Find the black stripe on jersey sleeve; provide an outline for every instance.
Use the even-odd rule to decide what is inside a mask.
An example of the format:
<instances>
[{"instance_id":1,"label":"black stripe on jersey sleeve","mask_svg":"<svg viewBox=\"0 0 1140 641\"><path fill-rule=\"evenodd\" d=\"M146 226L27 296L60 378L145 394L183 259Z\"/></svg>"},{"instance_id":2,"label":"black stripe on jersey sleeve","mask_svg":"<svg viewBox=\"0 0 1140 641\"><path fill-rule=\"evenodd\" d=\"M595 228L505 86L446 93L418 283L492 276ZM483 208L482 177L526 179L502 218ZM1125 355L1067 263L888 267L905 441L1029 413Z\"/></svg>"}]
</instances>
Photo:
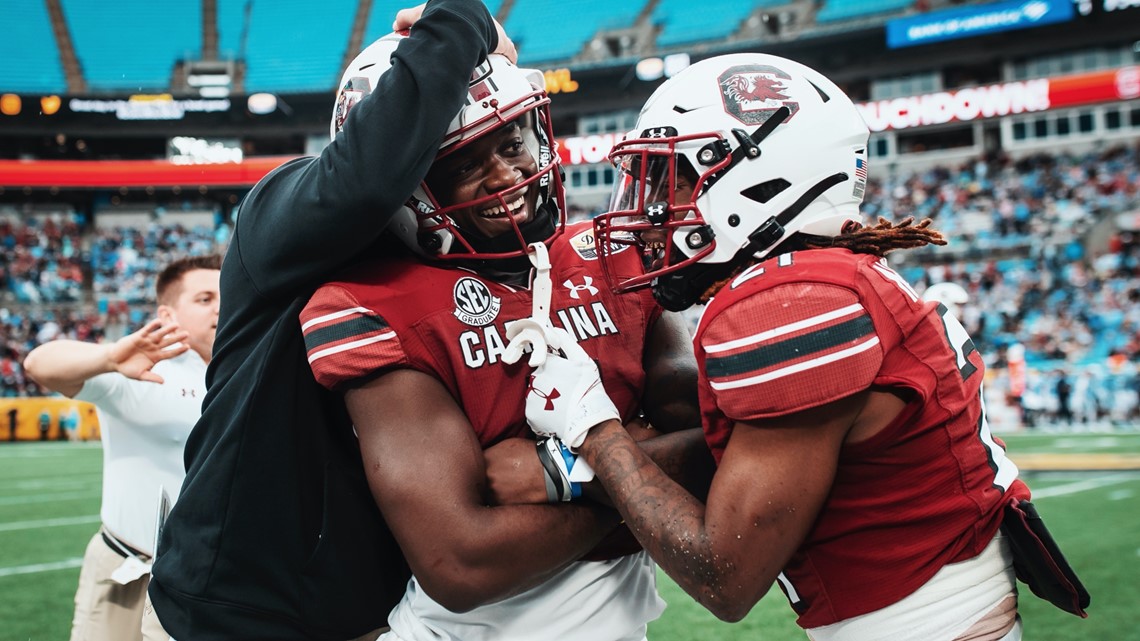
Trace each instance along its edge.
<instances>
[{"instance_id":1,"label":"black stripe on jersey sleeve","mask_svg":"<svg viewBox=\"0 0 1140 641\"><path fill-rule=\"evenodd\" d=\"M377 315L370 315L366 316L357 316L341 322L314 330L306 334L304 338L307 351L311 351L324 345L341 341L345 339L372 333L389 327L388 323L381 317Z\"/></svg>"},{"instance_id":2,"label":"black stripe on jersey sleeve","mask_svg":"<svg viewBox=\"0 0 1140 641\"><path fill-rule=\"evenodd\" d=\"M748 351L728 356L706 358L707 375L711 378L730 377L765 369L807 356L828 350L873 334L874 328L869 315L862 315L835 325L776 343L755 348Z\"/></svg>"}]
</instances>

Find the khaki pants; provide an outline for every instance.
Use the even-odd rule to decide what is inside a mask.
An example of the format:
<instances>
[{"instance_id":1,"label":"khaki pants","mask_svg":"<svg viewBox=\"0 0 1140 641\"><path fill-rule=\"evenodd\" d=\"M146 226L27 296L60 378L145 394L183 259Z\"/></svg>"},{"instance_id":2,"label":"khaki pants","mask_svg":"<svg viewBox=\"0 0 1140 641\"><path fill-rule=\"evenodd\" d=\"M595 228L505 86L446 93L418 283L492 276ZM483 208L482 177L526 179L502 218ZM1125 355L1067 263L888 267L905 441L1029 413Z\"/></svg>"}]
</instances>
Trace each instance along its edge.
<instances>
[{"instance_id":1,"label":"khaki pants","mask_svg":"<svg viewBox=\"0 0 1140 641\"><path fill-rule=\"evenodd\" d=\"M101 534L97 533L90 542L86 550L75 597L75 608L70 641L142 641L141 622L149 576L144 576L126 585L122 585L110 579L111 574L125 559L105 543Z\"/></svg>"},{"instance_id":2,"label":"khaki pants","mask_svg":"<svg viewBox=\"0 0 1140 641\"><path fill-rule=\"evenodd\" d=\"M165 631L160 623L148 596L146 596L144 610L141 624L143 641L174 641Z\"/></svg>"}]
</instances>

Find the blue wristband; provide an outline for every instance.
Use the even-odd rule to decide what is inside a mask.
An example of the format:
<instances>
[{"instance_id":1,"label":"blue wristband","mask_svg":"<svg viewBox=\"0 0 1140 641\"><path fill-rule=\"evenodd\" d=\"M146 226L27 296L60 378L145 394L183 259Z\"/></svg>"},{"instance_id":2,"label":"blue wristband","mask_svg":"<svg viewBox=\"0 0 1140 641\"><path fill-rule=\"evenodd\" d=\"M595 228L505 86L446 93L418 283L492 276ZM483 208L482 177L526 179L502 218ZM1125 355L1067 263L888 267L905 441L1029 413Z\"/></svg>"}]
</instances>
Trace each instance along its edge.
<instances>
[{"instance_id":1,"label":"blue wristband","mask_svg":"<svg viewBox=\"0 0 1140 641\"><path fill-rule=\"evenodd\" d=\"M577 455L573 454L567 446L560 440L555 439L558 445L564 461L568 473L572 470L578 458ZM582 494L582 490L581 483L577 482L569 482L569 484L572 498L580 498Z\"/></svg>"}]
</instances>

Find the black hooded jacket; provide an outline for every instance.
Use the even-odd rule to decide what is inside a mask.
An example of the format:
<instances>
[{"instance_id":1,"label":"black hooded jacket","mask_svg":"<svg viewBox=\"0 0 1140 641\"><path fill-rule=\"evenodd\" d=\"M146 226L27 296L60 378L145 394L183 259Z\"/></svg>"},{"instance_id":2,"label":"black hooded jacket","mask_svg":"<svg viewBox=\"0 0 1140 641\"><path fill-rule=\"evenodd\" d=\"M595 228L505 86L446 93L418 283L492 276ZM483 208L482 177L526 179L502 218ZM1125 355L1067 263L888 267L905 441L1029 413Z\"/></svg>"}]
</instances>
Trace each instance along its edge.
<instances>
[{"instance_id":1,"label":"black hooded jacket","mask_svg":"<svg viewBox=\"0 0 1140 641\"><path fill-rule=\"evenodd\" d=\"M373 92L352 109L340 135L319 157L299 159L281 166L256 185L240 207L221 277L221 314L202 414L184 450L187 473L181 494L163 530L149 594L165 631L181 641L348 640L385 625L387 614L401 596L410 573L368 490L356 440L341 397L318 386L308 365L298 314L317 286L360 257L376 252L384 226L425 176L450 121L463 105L472 69L498 44L495 26L483 3L467 0L431 0Z\"/></svg>"}]
</instances>

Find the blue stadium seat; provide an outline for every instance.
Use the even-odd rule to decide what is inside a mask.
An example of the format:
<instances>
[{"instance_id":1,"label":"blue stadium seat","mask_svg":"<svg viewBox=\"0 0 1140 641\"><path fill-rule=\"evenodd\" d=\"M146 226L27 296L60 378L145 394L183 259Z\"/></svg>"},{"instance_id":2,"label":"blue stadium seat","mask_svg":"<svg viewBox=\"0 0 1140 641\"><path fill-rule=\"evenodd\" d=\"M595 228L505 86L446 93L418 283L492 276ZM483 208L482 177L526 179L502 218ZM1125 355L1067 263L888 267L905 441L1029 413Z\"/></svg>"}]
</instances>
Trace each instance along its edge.
<instances>
[{"instance_id":1,"label":"blue stadium seat","mask_svg":"<svg viewBox=\"0 0 1140 641\"><path fill-rule=\"evenodd\" d=\"M406 0L374 0L365 31L365 36L362 43L362 48L391 31L391 25L397 11L415 4ZM485 4L493 17L502 5L502 0L486 0Z\"/></svg>"},{"instance_id":2,"label":"blue stadium seat","mask_svg":"<svg viewBox=\"0 0 1140 641\"><path fill-rule=\"evenodd\" d=\"M62 0L63 13L68 24L80 64L89 87L98 90L156 91L168 89L175 64L179 59L199 59L201 48L201 2L156 2L152 0L117 0L113 5L82 0Z\"/></svg>"},{"instance_id":3,"label":"blue stadium seat","mask_svg":"<svg viewBox=\"0 0 1140 641\"><path fill-rule=\"evenodd\" d=\"M5 7L5 18L10 27L4 30L5 48L8 61L0 66L0 91L23 92L62 92L66 87L66 83L46 6L44 2L16 2Z\"/></svg>"},{"instance_id":4,"label":"blue stadium seat","mask_svg":"<svg viewBox=\"0 0 1140 641\"><path fill-rule=\"evenodd\" d=\"M321 2L306 0L279 0L252 2L248 12L245 5L251 0L219 0L218 9L220 55L224 58L237 58L244 54L246 65L245 87L247 91L267 91L279 93L295 93L332 90L337 80L358 4L357 0L325 0ZM247 33L243 53L241 43L243 31Z\"/></svg>"},{"instance_id":5,"label":"blue stadium seat","mask_svg":"<svg viewBox=\"0 0 1140 641\"><path fill-rule=\"evenodd\" d=\"M662 30L657 39L657 46L666 47L688 43L715 40L727 37L738 29L743 21L757 8L788 4L789 0L754 0L750 2L742 2L738 0L705 0L701 3L690 0L661 0L652 15L653 23L661 26Z\"/></svg>"},{"instance_id":6,"label":"blue stadium seat","mask_svg":"<svg viewBox=\"0 0 1140 641\"><path fill-rule=\"evenodd\" d=\"M629 27L633 24L645 1L616 3L612 0L564 0L560 2L551 2L547 0L516 0L503 26L518 46L520 62L525 65L569 59L580 51L586 42L600 30Z\"/></svg>"},{"instance_id":7,"label":"blue stadium seat","mask_svg":"<svg viewBox=\"0 0 1140 641\"><path fill-rule=\"evenodd\" d=\"M822 7L816 15L816 23L823 23L857 19L890 12L898 12L908 8L914 4L914 0L826 0L826 4Z\"/></svg>"}]
</instances>

